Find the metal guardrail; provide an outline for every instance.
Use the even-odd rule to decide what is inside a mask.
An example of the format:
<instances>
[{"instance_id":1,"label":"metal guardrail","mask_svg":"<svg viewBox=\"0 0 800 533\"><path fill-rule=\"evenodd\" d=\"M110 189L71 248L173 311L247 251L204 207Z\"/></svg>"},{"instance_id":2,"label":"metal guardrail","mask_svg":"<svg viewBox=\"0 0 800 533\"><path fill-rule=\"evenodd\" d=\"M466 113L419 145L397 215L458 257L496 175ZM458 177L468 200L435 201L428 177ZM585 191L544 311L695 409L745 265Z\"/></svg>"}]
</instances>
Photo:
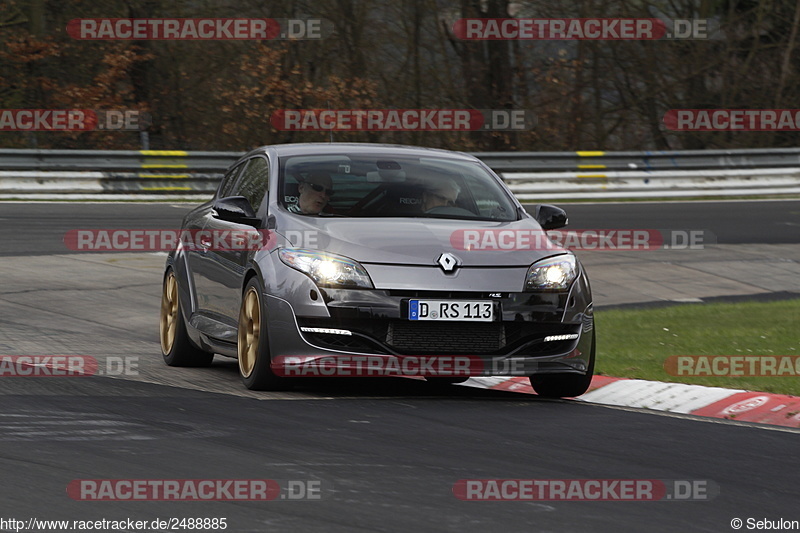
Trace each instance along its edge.
<instances>
[{"instance_id":1,"label":"metal guardrail","mask_svg":"<svg viewBox=\"0 0 800 533\"><path fill-rule=\"evenodd\" d=\"M579 170L589 170L600 167L605 170L617 171L698 170L732 168L751 168L800 167L800 149L794 148L777 149L701 150L659 152L653 151L633 152L613 152L591 151L565 152L523 152L513 153L491 152L472 154L484 161L497 172L537 172Z\"/></svg>"},{"instance_id":2,"label":"metal guardrail","mask_svg":"<svg viewBox=\"0 0 800 533\"><path fill-rule=\"evenodd\" d=\"M768 149L649 152L498 152L474 154L502 176L520 200L603 198L693 197L744 195L800 195L800 148ZM243 154L238 152L126 151L34 150L0 149L0 198L19 197L31 198L70 197L92 197L109 198L117 195L155 197L173 193L181 196L201 197L214 191L224 171Z\"/></svg>"},{"instance_id":3,"label":"metal guardrail","mask_svg":"<svg viewBox=\"0 0 800 533\"><path fill-rule=\"evenodd\" d=\"M44 150L0 149L0 170L81 171L133 171L151 169L182 169L202 172L221 173L244 154L239 152L194 152L153 150L131 151L75 150Z\"/></svg>"}]
</instances>

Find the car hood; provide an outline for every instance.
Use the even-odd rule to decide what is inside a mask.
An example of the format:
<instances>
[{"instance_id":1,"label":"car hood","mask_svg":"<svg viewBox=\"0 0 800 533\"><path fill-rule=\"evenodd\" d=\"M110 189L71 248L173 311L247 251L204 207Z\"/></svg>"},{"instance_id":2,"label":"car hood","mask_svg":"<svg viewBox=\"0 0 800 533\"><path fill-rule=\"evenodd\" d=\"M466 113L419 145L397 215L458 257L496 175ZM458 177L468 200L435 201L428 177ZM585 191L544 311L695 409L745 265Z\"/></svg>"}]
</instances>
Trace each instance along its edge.
<instances>
[{"instance_id":1,"label":"car hood","mask_svg":"<svg viewBox=\"0 0 800 533\"><path fill-rule=\"evenodd\" d=\"M308 248L339 254L366 264L394 264L432 266L443 253L453 254L462 266L492 266L496 267L527 266L540 259L561 253L567 253L564 249L552 243L533 217L510 222L481 221L423 218L327 218L288 216L276 229L297 247Z\"/></svg>"}]
</instances>

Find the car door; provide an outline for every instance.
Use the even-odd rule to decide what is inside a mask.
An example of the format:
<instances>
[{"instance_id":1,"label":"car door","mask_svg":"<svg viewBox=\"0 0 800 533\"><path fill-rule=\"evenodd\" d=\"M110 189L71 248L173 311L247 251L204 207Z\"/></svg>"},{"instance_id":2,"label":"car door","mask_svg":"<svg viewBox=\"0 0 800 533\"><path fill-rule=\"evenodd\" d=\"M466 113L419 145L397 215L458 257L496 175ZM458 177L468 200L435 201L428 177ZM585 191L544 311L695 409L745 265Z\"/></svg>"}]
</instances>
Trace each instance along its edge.
<instances>
[{"instance_id":1,"label":"car door","mask_svg":"<svg viewBox=\"0 0 800 533\"><path fill-rule=\"evenodd\" d=\"M183 229L190 231L188 235L191 245L186 247L185 257L188 265L187 271L191 279L191 283L194 290L194 304L195 317L193 321L201 320L214 314L210 305L210 292L212 288L208 282L210 274L207 270L206 257L208 249L200 245L198 236L206 227L212 216L212 202L210 202L194 213L190 220L186 219ZM246 162L237 165L223 177L215 199L229 196L238 178L245 166ZM202 324L192 324L205 329Z\"/></svg>"},{"instance_id":2,"label":"car door","mask_svg":"<svg viewBox=\"0 0 800 533\"><path fill-rule=\"evenodd\" d=\"M204 239L210 239L210 246L204 246L201 271L204 278L203 282L208 298L206 303L208 316L229 326L215 336L229 342L235 342L243 279L252 250L246 246L216 246L217 236L228 236L218 240L230 245L233 241L231 235L240 235L257 230L252 226L223 220L212 210L204 229ZM248 199L255 212L258 212L262 202L266 200L268 188L269 165L265 156L256 156L249 159L246 166L228 196L242 196Z\"/></svg>"}]
</instances>

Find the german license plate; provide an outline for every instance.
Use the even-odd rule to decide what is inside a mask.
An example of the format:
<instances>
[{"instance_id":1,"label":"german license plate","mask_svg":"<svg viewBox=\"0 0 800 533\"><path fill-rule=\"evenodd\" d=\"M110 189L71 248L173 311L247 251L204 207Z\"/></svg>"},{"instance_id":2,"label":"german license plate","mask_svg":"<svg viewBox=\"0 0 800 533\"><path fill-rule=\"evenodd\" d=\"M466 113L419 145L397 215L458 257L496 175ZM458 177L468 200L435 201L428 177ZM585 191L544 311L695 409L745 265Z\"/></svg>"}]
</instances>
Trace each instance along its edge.
<instances>
[{"instance_id":1,"label":"german license plate","mask_svg":"<svg viewBox=\"0 0 800 533\"><path fill-rule=\"evenodd\" d=\"M409 320L432 321L494 321L494 306L492 301L433 300L409 300Z\"/></svg>"}]
</instances>

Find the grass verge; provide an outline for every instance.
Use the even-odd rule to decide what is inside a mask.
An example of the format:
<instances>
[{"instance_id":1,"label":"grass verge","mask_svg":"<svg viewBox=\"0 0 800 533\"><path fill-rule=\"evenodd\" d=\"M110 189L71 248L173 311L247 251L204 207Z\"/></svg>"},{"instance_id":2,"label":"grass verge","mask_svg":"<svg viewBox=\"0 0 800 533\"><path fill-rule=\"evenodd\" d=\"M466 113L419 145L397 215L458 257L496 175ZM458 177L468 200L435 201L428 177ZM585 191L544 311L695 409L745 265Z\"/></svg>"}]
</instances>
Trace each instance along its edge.
<instances>
[{"instance_id":1,"label":"grass verge","mask_svg":"<svg viewBox=\"0 0 800 533\"><path fill-rule=\"evenodd\" d=\"M672 375L665 370L664 363L671 356L800 356L800 299L772 302L685 304L651 309L595 310L597 330L597 354L596 373L612 376L743 389L800 396L800 360L793 362L794 375L753 377L729 375L698 376ZM744 371L748 370L750 363L744 362Z\"/></svg>"}]
</instances>

